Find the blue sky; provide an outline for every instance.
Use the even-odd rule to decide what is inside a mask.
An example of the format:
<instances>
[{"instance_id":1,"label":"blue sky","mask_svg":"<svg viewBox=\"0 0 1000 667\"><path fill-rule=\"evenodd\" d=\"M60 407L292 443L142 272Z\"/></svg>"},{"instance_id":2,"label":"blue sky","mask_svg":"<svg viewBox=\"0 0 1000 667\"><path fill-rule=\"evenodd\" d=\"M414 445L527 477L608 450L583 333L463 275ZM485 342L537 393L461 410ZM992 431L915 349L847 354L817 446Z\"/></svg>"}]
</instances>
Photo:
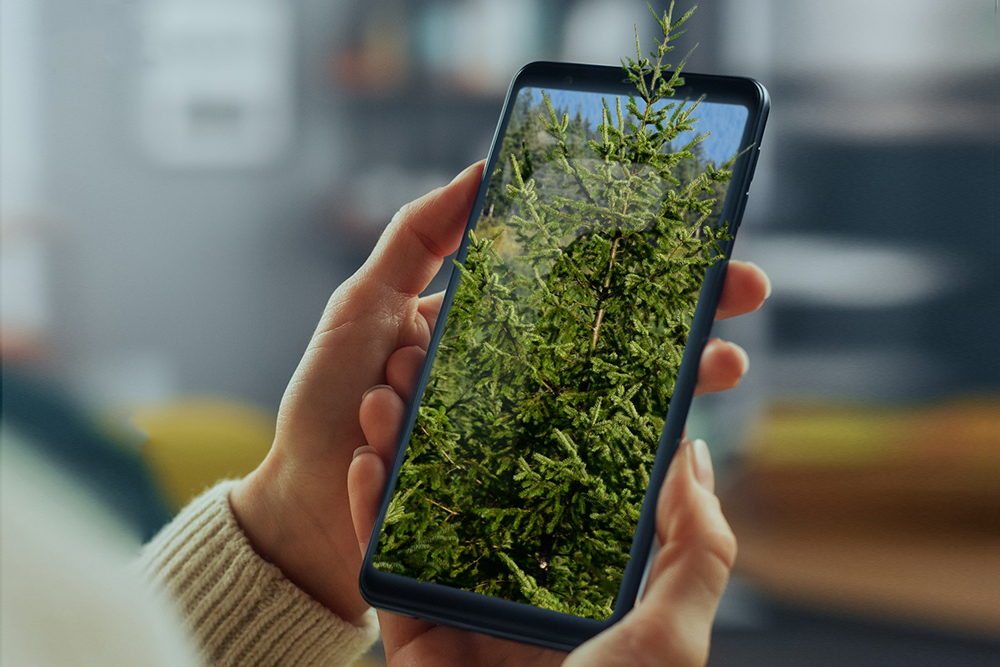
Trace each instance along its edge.
<instances>
[{"instance_id":1,"label":"blue sky","mask_svg":"<svg viewBox=\"0 0 1000 667\"><path fill-rule=\"evenodd\" d=\"M739 144L748 115L747 108L737 105L702 102L694 115L699 119L694 133L683 133L678 140L678 146L685 144L698 133L711 133L701 142L706 157L720 163L730 158L742 148ZM613 112L615 101L614 96L586 92L559 90L546 91L555 107L568 109L572 115L579 108L584 117L590 120L595 130L601 121L602 98L607 98L609 106ZM542 101L541 89L528 88L536 102ZM627 98L622 98L622 106L624 110ZM676 100L666 100L665 104Z\"/></svg>"}]
</instances>

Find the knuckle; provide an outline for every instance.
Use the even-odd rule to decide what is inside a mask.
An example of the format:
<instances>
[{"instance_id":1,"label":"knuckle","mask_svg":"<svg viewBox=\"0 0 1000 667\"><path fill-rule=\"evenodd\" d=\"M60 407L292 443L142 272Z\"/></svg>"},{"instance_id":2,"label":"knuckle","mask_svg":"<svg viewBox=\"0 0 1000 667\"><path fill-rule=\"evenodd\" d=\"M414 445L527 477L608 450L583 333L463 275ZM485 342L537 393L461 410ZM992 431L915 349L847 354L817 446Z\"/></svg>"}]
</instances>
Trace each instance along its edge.
<instances>
[{"instance_id":1,"label":"knuckle","mask_svg":"<svg viewBox=\"0 0 1000 667\"><path fill-rule=\"evenodd\" d=\"M392 217L390 224L400 224L413 213L416 208L417 202L412 201L402 205Z\"/></svg>"},{"instance_id":2,"label":"knuckle","mask_svg":"<svg viewBox=\"0 0 1000 667\"><path fill-rule=\"evenodd\" d=\"M657 617L642 616L637 618L624 629L624 640L622 647L629 647L622 652L635 658L633 663L638 667L702 667L707 661L707 642L701 637L687 631L687 624L673 612L665 616Z\"/></svg>"}]
</instances>

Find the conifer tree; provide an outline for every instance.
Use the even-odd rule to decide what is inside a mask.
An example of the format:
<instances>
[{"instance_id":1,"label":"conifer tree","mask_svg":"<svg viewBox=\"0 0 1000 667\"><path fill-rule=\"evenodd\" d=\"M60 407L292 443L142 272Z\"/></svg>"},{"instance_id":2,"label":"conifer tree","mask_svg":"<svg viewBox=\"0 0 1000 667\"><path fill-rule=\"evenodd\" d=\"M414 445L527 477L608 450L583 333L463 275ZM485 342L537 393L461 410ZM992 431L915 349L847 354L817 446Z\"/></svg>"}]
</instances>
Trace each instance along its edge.
<instances>
[{"instance_id":1,"label":"conifer tree","mask_svg":"<svg viewBox=\"0 0 1000 667\"><path fill-rule=\"evenodd\" d=\"M683 63L672 69L664 60L689 12L675 22L669 11L657 19L664 36L652 53L623 60L624 72L637 90L625 103L604 101L602 123L593 129L577 110L555 108L547 94L537 103L528 90L519 95L481 218L472 236L463 271L379 543L376 566L383 570L596 619L609 617L619 587L705 271L722 256L718 241L728 236L717 220L733 160L719 167L698 157L698 139L676 148L678 136L695 128L697 102L674 101Z\"/></svg>"}]
</instances>

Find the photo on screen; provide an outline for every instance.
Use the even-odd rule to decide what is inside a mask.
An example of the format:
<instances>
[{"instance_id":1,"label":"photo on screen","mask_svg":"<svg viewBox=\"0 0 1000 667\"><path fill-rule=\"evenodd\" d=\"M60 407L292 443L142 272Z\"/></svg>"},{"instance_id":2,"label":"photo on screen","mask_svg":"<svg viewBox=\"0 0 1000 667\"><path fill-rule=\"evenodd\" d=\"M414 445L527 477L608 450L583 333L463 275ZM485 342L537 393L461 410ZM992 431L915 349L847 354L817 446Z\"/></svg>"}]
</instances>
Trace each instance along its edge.
<instances>
[{"instance_id":1,"label":"photo on screen","mask_svg":"<svg viewBox=\"0 0 1000 667\"><path fill-rule=\"evenodd\" d=\"M468 251L375 552L374 566L381 571L598 620L612 615L705 272L722 257L720 242L730 237L720 214L748 115L746 107L675 97L646 110L640 101L588 92L523 88L517 95L480 216L469 241Z\"/></svg>"}]
</instances>

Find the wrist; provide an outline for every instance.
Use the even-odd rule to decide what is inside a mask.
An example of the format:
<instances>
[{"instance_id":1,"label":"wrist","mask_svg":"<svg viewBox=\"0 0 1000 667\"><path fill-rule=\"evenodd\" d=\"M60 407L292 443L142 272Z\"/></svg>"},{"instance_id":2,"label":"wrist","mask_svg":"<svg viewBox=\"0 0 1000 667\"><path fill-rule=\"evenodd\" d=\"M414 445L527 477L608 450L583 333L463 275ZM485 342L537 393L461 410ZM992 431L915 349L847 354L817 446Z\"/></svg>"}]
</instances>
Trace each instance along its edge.
<instances>
[{"instance_id":1,"label":"wrist","mask_svg":"<svg viewBox=\"0 0 1000 667\"><path fill-rule=\"evenodd\" d=\"M230 507L239 526L247 537L255 552L266 561L275 563L278 546L282 542L281 537L282 525L278 517L274 501L267 498L268 490L267 484L261 481L263 465L237 482L230 491L228 498Z\"/></svg>"},{"instance_id":2,"label":"wrist","mask_svg":"<svg viewBox=\"0 0 1000 667\"><path fill-rule=\"evenodd\" d=\"M277 453L273 449L266 460L253 472L234 486L229 493L229 503L238 524L259 556L279 568L287 579L341 618L358 626L369 606L360 596L357 585L360 561L351 526L351 539L338 540L336 526L326 526L322 520L329 513L316 512L317 505L310 504L308 495L296 491L295 476L281 471Z\"/></svg>"}]
</instances>

